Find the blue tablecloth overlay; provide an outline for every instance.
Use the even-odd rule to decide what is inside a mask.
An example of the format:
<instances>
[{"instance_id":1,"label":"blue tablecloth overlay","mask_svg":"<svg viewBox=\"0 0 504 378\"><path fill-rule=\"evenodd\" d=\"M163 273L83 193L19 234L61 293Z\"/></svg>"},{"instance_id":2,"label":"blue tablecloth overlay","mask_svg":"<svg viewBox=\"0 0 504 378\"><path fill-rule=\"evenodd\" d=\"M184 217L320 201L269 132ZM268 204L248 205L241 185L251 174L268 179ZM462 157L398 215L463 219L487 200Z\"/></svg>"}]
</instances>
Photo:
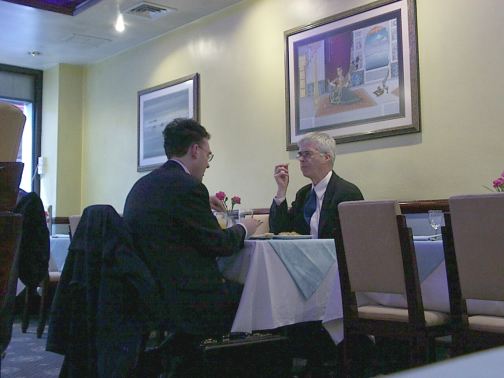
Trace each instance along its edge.
<instances>
[{"instance_id":1,"label":"blue tablecloth overlay","mask_svg":"<svg viewBox=\"0 0 504 378\"><path fill-rule=\"evenodd\" d=\"M306 299L310 298L313 293L317 290L332 265L336 260L335 248L333 243L313 243L313 240L270 240L269 243L282 261L293 279L296 285Z\"/></svg>"},{"instance_id":2,"label":"blue tablecloth overlay","mask_svg":"<svg viewBox=\"0 0 504 378\"><path fill-rule=\"evenodd\" d=\"M68 248L70 244L70 240L68 235L55 235L50 237L50 271L57 271L62 272L63 268L68 252Z\"/></svg>"},{"instance_id":3,"label":"blue tablecloth overlay","mask_svg":"<svg viewBox=\"0 0 504 378\"><path fill-rule=\"evenodd\" d=\"M269 243L282 261L296 285L306 299L310 298L313 293L317 290L325 276L336 259L336 255L334 243L315 243L311 240L270 240ZM442 243L422 240L415 240L415 247L422 252L416 254L420 282L423 282L444 260L444 255Z\"/></svg>"},{"instance_id":4,"label":"blue tablecloth overlay","mask_svg":"<svg viewBox=\"0 0 504 378\"><path fill-rule=\"evenodd\" d=\"M437 242L420 240L415 240L414 242L415 246L418 272L420 282L423 282L444 260L444 254L443 245L441 241ZM423 253L418 253L419 249Z\"/></svg>"},{"instance_id":5,"label":"blue tablecloth overlay","mask_svg":"<svg viewBox=\"0 0 504 378\"><path fill-rule=\"evenodd\" d=\"M258 241L258 243L267 243L275 252L286 268L297 287L305 299L309 299L312 295L319 287L331 267L336 261L336 254L334 241L329 239L319 240L306 239L286 240L275 239L271 240ZM415 236L414 244L416 252L417 264L420 282L424 281L444 260L443 244L441 240L434 241L427 238L418 240ZM217 259L218 266L221 271L225 271L230 266L235 265L235 260L242 255L237 254L232 256Z\"/></svg>"}]
</instances>

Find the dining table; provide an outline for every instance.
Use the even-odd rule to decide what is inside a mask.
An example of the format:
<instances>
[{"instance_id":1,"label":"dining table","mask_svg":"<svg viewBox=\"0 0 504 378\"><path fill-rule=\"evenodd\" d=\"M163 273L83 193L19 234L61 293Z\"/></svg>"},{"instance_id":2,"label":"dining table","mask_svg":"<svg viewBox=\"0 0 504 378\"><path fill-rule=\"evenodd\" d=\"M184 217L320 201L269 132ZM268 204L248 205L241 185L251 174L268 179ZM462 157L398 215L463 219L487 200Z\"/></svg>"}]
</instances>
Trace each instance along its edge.
<instances>
[{"instance_id":1,"label":"dining table","mask_svg":"<svg viewBox=\"0 0 504 378\"><path fill-rule=\"evenodd\" d=\"M70 238L68 234L55 234L50 236L50 256L48 266L48 272L62 272L63 268L68 252L68 248L70 244ZM24 289L25 285L19 279L18 281L16 295L20 293Z\"/></svg>"},{"instance_id":2,"label":"dining table","mask_svg":"<svg viewBox=\"0 0 504 378\"><path fill-rule=\"evenodd\" d=\"M231 332L240 332L251 333L252 331L269 330L288 325L309 321L321 321L336 344L343 340L343 311L335 245L333 239L294 239L245 240L244 249L232 256L218 259L219 266L225 278L244 284L243 291ZM449 312L449 299L442 240L435 237L415 237L414 242L423 300L425 309ZM407 308L406 299L403 295L380 293L358 293L357 300L359 305L371 304ZM472 301L467 304L469 313L504 315L504 302ZM303 274L304 270L310 274Z\"/></svg>"}]
</instances>

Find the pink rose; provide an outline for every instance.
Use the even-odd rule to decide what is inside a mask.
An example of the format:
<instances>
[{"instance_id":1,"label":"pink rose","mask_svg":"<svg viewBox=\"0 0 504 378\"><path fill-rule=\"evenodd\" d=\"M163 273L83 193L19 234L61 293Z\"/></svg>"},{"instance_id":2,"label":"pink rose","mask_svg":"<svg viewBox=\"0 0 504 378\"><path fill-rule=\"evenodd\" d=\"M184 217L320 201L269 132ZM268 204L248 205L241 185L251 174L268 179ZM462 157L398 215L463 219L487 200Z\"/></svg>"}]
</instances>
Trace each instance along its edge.
<instances>
[{"instance_id":1,"label":"pink rose","mask_svg":"<svg viewBox=\"0 0 504 378\"><path fill-rule=\"evenodd\" d=\"M232 205L237 204L241 204L241 198L238 196L233 196L231 199L231 201Z\"/></svg>"},{"instance_id":2,"label":"pink rose","mask_svg":"<svg viewBox=\"0 0 504 378\"><path fill-rule=\"evenodd\" d=\"M224 201L226 199L226 195L225 192L221 191L220 191L215 194L215 195L220 201Z\"/></svg>"},{"instance_id":3,"label":"pink rose","mask_svg":"<svg viewBox=\"0 0 504 378\"><path fill-rule=\"evenodd\" d=\"M496 179L493 182L493 187L496 188L500 187L500 186L504 185L504 177L500 177Z\"/></svg>"}]
</instances>

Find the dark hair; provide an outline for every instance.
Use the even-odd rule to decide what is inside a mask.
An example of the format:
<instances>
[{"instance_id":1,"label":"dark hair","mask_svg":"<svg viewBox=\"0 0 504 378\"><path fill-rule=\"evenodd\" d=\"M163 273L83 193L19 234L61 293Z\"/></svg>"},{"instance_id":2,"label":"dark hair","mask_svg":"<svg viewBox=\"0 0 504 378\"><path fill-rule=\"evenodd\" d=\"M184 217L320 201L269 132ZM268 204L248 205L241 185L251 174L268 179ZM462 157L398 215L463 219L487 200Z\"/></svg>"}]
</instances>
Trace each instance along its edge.
<instances>
[{"instance_id":1,"label":"dark hair","mask_svg":"<svg viewBox=\"0 0 504 378\"><path fill-rule=\"evenodd\" d=\"M164 142L164 149L167 157L171 158L175 156L178 157L185 155L189 147L194 144L200 142L205 138L209 139L210 135L203 126L193 119L185 118L177 118L167 124L163 132Z\"/></svg>"}]
</instances>

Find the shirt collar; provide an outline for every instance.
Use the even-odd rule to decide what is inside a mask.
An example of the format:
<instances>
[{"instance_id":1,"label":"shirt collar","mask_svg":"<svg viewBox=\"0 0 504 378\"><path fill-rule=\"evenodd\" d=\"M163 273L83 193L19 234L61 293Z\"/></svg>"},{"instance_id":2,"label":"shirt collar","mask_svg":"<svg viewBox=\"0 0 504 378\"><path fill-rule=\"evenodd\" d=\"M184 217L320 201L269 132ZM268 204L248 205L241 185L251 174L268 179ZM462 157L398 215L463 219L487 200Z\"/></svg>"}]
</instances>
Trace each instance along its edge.
<instances>
[{"instance_id":1,"label":"shirt collar","mask_svg":"<svg viewBox=\"0 0 504 378\"><path fill-rule=\"evenodd\" d=\"M190 174L189 170L187 168L181 161L174 159L169 159L168 161L174 162L178 164L183 168L186 173Z\"/></svg>"},{"instance_id":2,"label":"shirt collar","mask_svg":"<svg viewBox=\"0 0 504 378\"><path fill-rule=\"evenodd\" d=\"M329 182L332 176L333 171L330 171L318 184L314 186L312 184L312 190L313 188L319 200L324 196L324 195Z\"/></svg>"}]
</instances>

